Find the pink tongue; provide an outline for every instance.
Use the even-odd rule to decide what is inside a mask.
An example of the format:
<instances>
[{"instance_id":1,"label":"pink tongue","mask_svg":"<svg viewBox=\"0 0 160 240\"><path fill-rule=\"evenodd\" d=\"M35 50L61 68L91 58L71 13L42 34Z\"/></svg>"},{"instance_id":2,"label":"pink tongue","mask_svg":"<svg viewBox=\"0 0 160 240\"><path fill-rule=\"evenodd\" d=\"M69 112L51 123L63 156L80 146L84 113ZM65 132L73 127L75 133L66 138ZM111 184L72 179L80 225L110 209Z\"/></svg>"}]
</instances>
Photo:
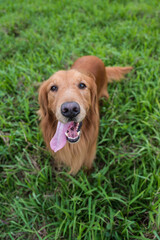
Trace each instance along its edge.
<instances>
[{"instance_id":1,"label":"pink tongue","mask_svg":"<svg viewBox=\"0 0 160 240\"><path fill-rule=\"evenodd\" d=\"M55 135L53 137L50 142L50 146L53 151L56 152L65 146L67 140L65 134L66 130L67 132L68 127L71 123L71 122L64 124L58 121L58 123Z\"/></svg>"}]
</instances>

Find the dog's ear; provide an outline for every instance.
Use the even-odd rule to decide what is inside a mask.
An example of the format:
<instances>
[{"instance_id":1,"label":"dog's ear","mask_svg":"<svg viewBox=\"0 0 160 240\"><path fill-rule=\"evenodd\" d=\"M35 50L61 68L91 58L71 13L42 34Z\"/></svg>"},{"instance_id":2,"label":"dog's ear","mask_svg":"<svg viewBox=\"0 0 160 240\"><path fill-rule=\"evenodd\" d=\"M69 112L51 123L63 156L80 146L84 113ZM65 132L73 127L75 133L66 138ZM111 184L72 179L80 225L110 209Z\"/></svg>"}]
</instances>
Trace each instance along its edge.
<instances>
[{"instance_id":1,"label":"dog's ear","mask_svg":"<svg viewBox=\"0 0 160 240\"><path fill-rule=\"evenodd\" d=\"M91 96L91 106L92 112L93 110L95 114L98 114L98 104L97 89L96 79L95 77L92 73L88 72L86 73L85 71L85 76L86 74L88 78L89 77L91 82L91 86L90 90Z\"/></svg>"},{"instance_id":2,"label":"dog's ear","mask_svg":"<svg viewBox=\"0 0 160 240\"><path fill-rule=\"evenodd\" d=\"M124 75L128 73L134 68L130 66L127 67L105 67L106 71L107 79L109 83L113 81L119 81L126 76Z\"/></svg>"},{"instance_id":3,"label":"dog's ear","mask_svg":"<svg viewBox=\"0 0 160 240\"><path fill-rule=\"evenodd\" d=\"M91 90L91 106L93 110L95 113L96 114L98 114L98 103L97 90L97 86L95 80L92 82L92 86L90 92Z\"/></svg>"},{"instance_id":4,"label":"dog's ear","mask_svg":"<svg viewBox=\"0 0 160 240\"><path fill-rule=\"evenodd\" d=\"M41 118L47 115L48 113L48 101L47 90L48 80L44 81L41 85L39 89L39 94L38 101L39 99L40 110L38 112L39 116L40 114L40 118Z\"/></svg>"}]
</instances>

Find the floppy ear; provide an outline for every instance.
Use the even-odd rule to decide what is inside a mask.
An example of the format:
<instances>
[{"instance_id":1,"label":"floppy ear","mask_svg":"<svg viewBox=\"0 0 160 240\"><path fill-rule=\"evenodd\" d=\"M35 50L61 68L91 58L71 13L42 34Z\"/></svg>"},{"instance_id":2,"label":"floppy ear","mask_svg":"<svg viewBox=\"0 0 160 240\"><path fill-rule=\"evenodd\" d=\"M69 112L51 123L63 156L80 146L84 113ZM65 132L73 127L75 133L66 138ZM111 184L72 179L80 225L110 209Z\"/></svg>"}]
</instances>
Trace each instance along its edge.
<instances>
[{"instance_id":1,"label":"floppy ear","mask_svg":"<svg viewBox=\"0 0 160 240\"><path fill-rule=\"evenodd\" d=\"M106 71L106 72L108 83L115 81L113 80L117 81L120 81L120 79L124 78L125 74L129 73L129 72L134 68L129 66L127 67L105 67Z\"/></svg>"},{"instance_id":2,"label":"floppy ear","mask_svg":"<svg viewBox=\"0 0 160 240\"><path fill-rule=\"evenodd\" d=\"M48 80L44 81L46 82L43 82L39 89L39 94L38 101L39 99L40 111L39 109L38 114L41 116L39 117L43 117L47 115L48 113L48 101L47 90Z\"/></svg>"},{"instance_id":3,"label":"floppy ear","mask_svg":"<svg viewBox=\"0 0 160 240\"><path fill-rule=\"evenodd\" d=\"M91 107L96 115L97 113L98 115L98 103L97 90L97 86L95 80L93 80L91 90L90 89L91 93Z\"/></svg>"}]
</instances>

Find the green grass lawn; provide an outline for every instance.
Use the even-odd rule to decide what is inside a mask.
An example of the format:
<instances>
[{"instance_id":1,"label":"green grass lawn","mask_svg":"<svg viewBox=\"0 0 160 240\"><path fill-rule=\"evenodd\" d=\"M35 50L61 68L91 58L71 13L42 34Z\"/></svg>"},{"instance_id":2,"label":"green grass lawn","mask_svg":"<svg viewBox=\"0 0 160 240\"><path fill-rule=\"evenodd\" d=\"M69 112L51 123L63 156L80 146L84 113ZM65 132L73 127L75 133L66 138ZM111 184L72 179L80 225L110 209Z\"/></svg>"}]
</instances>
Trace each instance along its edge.
<instances>
[{"instance_id":1,"label":"green grass lawn","mask_svg":"<svg viewBox=\"0 0 160 240\"><path fill-rule=\"evenodd\" d=\"M33 240L39 239L90 240L160 239L160 78L160 0L97 0L64 0L60 1L24 0L0 0L0 136L0 239ZM101 119L97 155L92 173L88 176L82 169L75 177L68 175L68 169L57 170L54 165L54 161L46 149L40 132L38 118L36 112L38 108L38 84L60 69L67 69L79 57L84 55L95 55L102 59L106 65L134 66L134 70L120 83L109 85L110 98L108 102L104 102L101 108Z\"/></svg>"}]
</instances>

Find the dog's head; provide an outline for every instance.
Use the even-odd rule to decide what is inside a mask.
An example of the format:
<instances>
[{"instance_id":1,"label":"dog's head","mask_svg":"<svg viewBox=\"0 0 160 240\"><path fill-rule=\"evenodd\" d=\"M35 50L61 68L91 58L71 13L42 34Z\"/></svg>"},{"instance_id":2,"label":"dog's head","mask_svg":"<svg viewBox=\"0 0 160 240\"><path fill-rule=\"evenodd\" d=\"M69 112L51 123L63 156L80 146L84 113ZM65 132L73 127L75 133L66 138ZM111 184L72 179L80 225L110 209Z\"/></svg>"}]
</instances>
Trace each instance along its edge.
<instances>
[{"instance_id":1,"label":"dog's head","mask_svg":"<svg viewBox=\"0 0 160 240\"><path fill-rule=\"evenodd\" d=\"M55 116L58 121L57 130L59 138L60 135L65 133L65 137L70 143L74 143L78 141L80 137L80 129L82 125L82 121L84 120L87 115L89 111L94 111L96 106L96 101L97 89L94 77L88 74L81 73L76 70L72 69L67 71L60 71L51 76L47 81L43 82L40 88L39 93L40 114L42 118L50 114Z\"/></svg>"}]
</instances>

